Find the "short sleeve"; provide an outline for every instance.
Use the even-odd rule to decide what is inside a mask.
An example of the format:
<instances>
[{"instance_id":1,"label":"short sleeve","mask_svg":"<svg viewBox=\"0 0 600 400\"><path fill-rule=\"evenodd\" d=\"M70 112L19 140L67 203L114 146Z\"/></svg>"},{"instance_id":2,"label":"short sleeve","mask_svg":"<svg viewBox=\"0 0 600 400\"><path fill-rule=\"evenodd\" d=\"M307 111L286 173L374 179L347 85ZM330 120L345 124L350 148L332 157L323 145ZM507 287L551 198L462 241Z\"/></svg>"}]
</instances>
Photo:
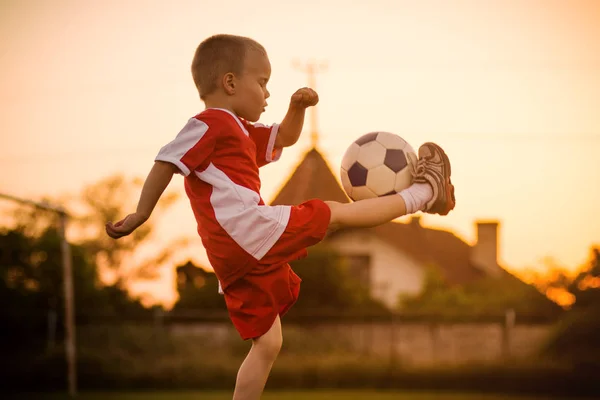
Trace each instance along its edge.
<instances>
[{"instance_id":1,"label":"short sleeve","mask_svg":"<svg viewBox=\"0 0 600 400\"><path fill-rule=\"evenodd\" d=\"M275 124L269 126L257 123L253 124L243 121L244 125L248 132L250 138L254 141L257 150L256 155L256 161L258 166L261 167L271 162L277 161L281 156L282 152L282 148L275 148L275 141L278 133L279 125Z\"/></svg>"},{"instance_id":2,"label":"short sleeve","mask_svg":"<svg viewBox=\"0 0 600 400\"><path fill-rule=\"evenodd\" d=\"M197 118L191 118L184 127L177 135L174 140L161 148L154 161L159 161L170 162L178 167L182 175L188 176L193 171L202 167L210 161L210 156L214 150L219 129Z\"/></svg>"}]
</instances>

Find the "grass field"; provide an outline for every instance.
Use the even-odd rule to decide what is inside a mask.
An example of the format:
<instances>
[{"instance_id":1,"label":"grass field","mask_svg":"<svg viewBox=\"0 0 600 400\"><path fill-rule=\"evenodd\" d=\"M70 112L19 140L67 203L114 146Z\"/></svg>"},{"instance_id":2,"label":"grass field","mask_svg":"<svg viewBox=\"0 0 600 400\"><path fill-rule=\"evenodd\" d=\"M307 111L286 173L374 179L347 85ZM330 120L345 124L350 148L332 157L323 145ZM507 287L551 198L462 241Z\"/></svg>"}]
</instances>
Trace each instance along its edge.
<instances>
[{"instance_id":1,"label":"grass field","mask_svg":"<svg viewBox=\"0 0 600 400\"><path fill-rule=\"evenodd\" d=\"M261 400L364 400L495 400L521 400L570 399L565 397L529 396L480 394L475 393L397 392L381 392L356 390L352 391L321 390L317 391L275 392L267 392ZM83 400L98 400L103 399L122 400L231 400L231 393L227 392L138 392L136 393L81 393L77 398ZM27 398L45 400L59 400L68 399L66 395L37 395L23 395L23 399Z\"/></svg>"}]
</instances>

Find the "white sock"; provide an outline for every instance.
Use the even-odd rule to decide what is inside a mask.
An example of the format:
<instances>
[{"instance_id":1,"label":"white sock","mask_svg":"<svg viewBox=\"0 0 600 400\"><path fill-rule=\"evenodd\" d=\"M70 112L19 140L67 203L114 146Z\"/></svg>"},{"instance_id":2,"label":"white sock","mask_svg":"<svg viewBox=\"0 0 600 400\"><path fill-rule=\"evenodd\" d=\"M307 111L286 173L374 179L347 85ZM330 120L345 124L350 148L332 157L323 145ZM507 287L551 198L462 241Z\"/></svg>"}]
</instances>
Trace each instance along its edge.
<instances>
[{"instance_id":1,"label":"white sock","mask_svg":"<svg viewBox=\"0 0 600 400\"><path fill-rule=\"evenodd\" d=\"M426 205L433 197L433 190L431 186L427 183L416 183L398 193L404 199L407 211L407 214L412 214L423 209Z\"/></svg>"}]
</instances>

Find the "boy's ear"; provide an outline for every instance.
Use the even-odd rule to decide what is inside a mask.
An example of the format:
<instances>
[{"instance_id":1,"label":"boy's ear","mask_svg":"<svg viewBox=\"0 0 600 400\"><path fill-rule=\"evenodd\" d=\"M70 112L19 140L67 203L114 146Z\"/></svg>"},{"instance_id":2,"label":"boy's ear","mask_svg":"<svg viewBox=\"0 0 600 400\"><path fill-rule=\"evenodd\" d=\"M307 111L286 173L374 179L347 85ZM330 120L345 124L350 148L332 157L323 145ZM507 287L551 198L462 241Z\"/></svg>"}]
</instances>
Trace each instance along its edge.
<instances>
[{"instance_id":1,"label":"boy's ear","mask_svg":"<svg viewBox=\"0 0 600 400\"><path fill-rule=\"evenodd\" d=\"M228 95L234 95L235 93L235 76L233 73L229 72L224 75L222 79L223 88Z\"/></svg>"}]
</instances>

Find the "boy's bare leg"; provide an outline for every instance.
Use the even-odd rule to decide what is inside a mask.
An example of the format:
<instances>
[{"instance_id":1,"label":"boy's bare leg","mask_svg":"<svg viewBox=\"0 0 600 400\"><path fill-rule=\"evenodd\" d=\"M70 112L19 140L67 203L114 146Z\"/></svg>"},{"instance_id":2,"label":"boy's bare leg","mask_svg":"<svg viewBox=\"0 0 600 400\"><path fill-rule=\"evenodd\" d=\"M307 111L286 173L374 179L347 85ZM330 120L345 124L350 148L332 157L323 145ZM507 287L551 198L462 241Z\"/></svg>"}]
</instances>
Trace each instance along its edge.
<instances>
[{"instance_id":1,"label":"boy's bare leg","mask_svg":"<svg viewBox=\"0 0 600 400\"><path fill-rule=\"evenodd\" d=\"M262 394L273 364L278 355L282 345L282 332L280 318L278 315L270 330L262 336L253 340L252 347L242 364L238 372L235 390L233 396L233 400L259 400Z\"/></svg>"},{"instance_id":2,"label":"boy's bare leg","mask_svg":"<svg viewBox=\"0 0 600 400\"><path fill-rule=\"evenodd\" d=\"M351 203L326 202L330 208L331 212L330 230L347 227L373 227L391 221L396 218L422 210L426 212L445 215L455 207L454 188L450 180L451 169L449 160L442 148L433 143L426 143L419 148L419 158L416 168L416 172L413 185L397 194L377 198L362 200Z\"/></svg>"},{"instance_id":3,"label":"boy's bare leg","mask_svg":"<svg viewBox=\"0 0 600 400\"><path fill-rule=\"evenodd\" d=\"M399 195L390 195L384 197L362 200L351 203L340 203L326 200L326 204L330 207L331 215L330 230L335 230L339 228L354 227L373 227L391 221L396 218L406 215L407 211L404 199Z\"/></svg>"}]
</instances>

